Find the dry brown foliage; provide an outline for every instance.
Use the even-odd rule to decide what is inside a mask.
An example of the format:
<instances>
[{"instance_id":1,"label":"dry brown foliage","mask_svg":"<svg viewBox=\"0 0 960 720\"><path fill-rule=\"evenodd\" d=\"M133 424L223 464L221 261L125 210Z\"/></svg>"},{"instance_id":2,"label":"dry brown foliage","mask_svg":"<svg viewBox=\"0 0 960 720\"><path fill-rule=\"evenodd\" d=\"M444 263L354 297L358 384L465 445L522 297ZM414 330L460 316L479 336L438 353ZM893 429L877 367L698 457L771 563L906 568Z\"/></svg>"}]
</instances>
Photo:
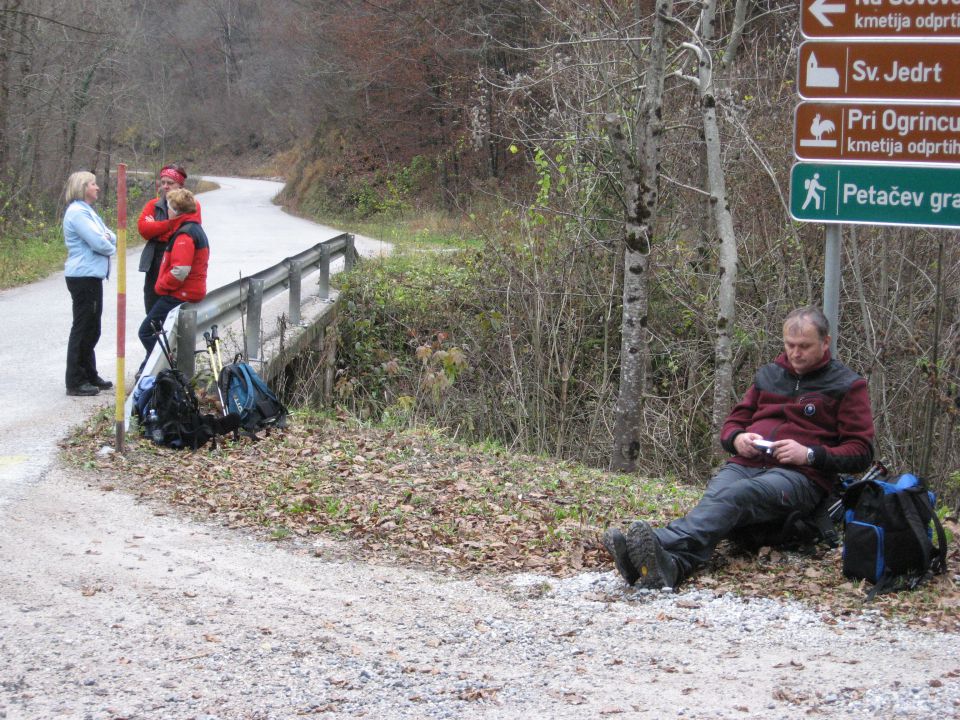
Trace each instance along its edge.
<instances>
[{"instance_id":1,"label":"dry brown foliage","mask_svg":"<svg viewBox=\"0 0 960 720\"><path fill-rule=\"evenodd\" d=\"M694 504L700 489L634 477L618 476L570 463L460 445L436 431L399 431L361 426L352 417L325 418L294 414L290 427L255 441L245 437L193 452L159 448L131 432L125 454L97 452L112 441L112 420L104 412L63 443L65 459L90 470L103 491L120 490L236 529L265 533L277 541L295 542L314 537L343 542L315 544L317 554L396 562L459 575L496 575L529 570L558 578L586 570L609 570L613 567L599 540L606 526L638 517L660 524ZM872 610L923 628L960 632L960 595L952 579L954 571L915 591L883 596L865 605L865 588L842 577L839 550L819 549L813 556L765 548L756 556L740 554L723 544L711 565L691 579L688 584L715 592L800 600L819 609L827 621ZM954 542L949 567L960 567L960 554ZM947 520L952 532L957 533L956 520Z\"/></svg>"}]
</instances>

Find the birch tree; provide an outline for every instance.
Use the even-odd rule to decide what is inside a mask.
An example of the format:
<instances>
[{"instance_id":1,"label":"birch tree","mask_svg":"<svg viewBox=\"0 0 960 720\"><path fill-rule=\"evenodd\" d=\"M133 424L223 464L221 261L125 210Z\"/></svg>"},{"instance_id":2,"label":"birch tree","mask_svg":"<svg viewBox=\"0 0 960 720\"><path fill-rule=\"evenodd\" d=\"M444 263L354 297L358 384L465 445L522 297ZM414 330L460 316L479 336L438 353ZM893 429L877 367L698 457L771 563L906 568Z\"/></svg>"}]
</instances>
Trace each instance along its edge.
<instances>
[{"instance_id":1,"label":"birch tree","mask_svg":"<svg viewBox=\"0 0 960 720\"><path fill-rule=\"evenodd\" d=\"M717 110L723 95L729 94L728 80L741 41L749 0L737 0L734 13L734 24L720 61L715 57L717 0L704 0L697 31L692 40L682 45L695 56L698 71L696 77L687 77L698 89L703 127L708 202L711 218L710 227L715 230L719 247L719 273L718 308L714 339L715 359L712 424L715 432L719 430L727 414L733 394L732 333L736 320L736 292L738 251L730 200L727 191Z\"/></svg>"},{"instance_id":2,"label":"birch tree","mask_svg":"<svg viewBox=\"0 0 960 720\"><path fill-rule=\"evenodd\" d=\"M662 100L667 57L667 37L673 10L673 0L659 0L656 5L652 38L644 58L638 43L633 49L637 67L637 76L646 79L631 128L624 130L620 117L607 116L607 124L620 168L624 205L624 248L620 385L614 413L613 446L610 462L610 470L627 472L635 470L640 449L644 407L650 366L649 297L651 254L654 248L659 195L659 162L662 131Z\"/></svg>"}]
</instances>

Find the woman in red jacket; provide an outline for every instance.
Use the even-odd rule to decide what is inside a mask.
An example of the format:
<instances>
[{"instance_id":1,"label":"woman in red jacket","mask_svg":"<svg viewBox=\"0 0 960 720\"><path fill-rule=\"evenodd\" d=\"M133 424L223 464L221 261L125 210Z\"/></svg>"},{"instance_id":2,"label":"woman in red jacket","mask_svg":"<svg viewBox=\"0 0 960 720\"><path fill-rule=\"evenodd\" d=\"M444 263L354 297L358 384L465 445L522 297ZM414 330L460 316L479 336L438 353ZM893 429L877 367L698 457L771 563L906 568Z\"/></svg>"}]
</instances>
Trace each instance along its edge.
<instances>
[{"instance_id":1,"label":"woman in red jacket","mask_svg":"<svg viewBox=\"0 0 960 720\"><path fill-rule=\"evenodd\" d=\"M209 249L208 239L200 224L200 216L194 195L188 190L180 188L167 191L166 198L171 225L170 238L165 248L154 289L158 298L147 314L139 329L138 335L146 351L146 356L137 374L138 378L157 341L157 329L162 326L170 310L186 302L197 302L205 297Z\"/></svg>"},{"instance_id":2,"label":"woman in red jacket","mask_svg":"<svg viewBox=\"0 0 960 720\"><path fill-rule=\"evenodd\" d=\"M187 178L187 174L183 167L177 164L167 164L161 169L158 180L158 196L148 201L141 212L138 222L138 232L146 240L139 262L139 270L145 273L144 290L144 300L145 312L149 312L158 297L155 288L165 247L170 237L174 225L169 215L166 194L170 190L183 188ZM199 218L200 208L198 202L196 211Z\"/></svg>"}]
</instances>

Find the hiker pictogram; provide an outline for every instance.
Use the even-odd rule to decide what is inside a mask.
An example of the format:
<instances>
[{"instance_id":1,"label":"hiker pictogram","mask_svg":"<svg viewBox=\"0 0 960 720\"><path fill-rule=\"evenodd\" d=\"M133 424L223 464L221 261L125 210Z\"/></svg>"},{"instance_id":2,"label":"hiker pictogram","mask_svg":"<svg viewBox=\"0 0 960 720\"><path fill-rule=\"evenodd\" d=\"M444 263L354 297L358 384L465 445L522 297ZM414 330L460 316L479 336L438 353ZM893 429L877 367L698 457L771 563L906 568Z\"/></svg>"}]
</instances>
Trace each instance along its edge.
<instances>
[{"instance_id":1,"label":"hiker pictogram","mask_svg":"<svg viewBox=\"0 0 960 720\"><path fill-rule=\"evenodd\" d=\"M820 173L814 173L812 177L804 180L804 187L807 191L806 198L801 209L805 210L812 201L816 210L821 210L825 199L825 193L827 188L819 183ZM820 193L824 193L823 197Z\"/></svg>"}]
</instances>

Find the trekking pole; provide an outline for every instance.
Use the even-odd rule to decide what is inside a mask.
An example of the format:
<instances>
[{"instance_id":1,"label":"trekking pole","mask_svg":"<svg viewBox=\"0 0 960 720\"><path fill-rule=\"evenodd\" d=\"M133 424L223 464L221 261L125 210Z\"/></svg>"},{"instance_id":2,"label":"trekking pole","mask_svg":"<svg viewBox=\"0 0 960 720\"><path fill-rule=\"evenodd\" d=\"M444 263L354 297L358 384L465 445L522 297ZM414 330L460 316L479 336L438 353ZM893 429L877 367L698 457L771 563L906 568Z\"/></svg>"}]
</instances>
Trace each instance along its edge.
<instances>
[{"instance_id":1,"label":"trekking pole","mask_svg":"<svg viewBox=\"0 0 960 720\"><path fill-rule=\"evenodd\" d=\"M211 364L211 368L214 373L215 379L219 379L220 374L223 368L222 358L220 357L219 346L219 337L217 331L217 325L213 324L210 331L205 332L203 336L206 342Z\"/></svg>"},{"instance_id":2,"label":"trekking pole","mask_svg":"<svg viewBox=\"0 0 960 720\"><path fill-rule=\"evenodd\" d=\"M219 369L216 362L216 358L214 354L214 348L212 339L209 331L205 331L203 335L206 345L205 353L208 357L208 359L213 376L215 381L219 379Z\"/></svg>"},{"instance_id":3,"label":"trekking pole","mask_svg":"<svg viewBox=\"0 0 960 720\"><path fill-rule=\"evenodd\" d=\"M216 353L219 370L222 373L223 365L221 351L220 337L218 333L218 326L215 324L211 326L211 335L214 349Z\"/></svg>"},{"instance_id":4,"label":"trekking pole","mask_svg":"<svg viewBox=\"0 0 960 720\"><path fill-rule=\"evenodd\" d=\"M218 364L214 349L216 342L213 338L212 332L208 331L203 334L207 347L207 352L217 392L223 415L226 417L228 412L219 380L222 366Z\"/></svg>"},{"instance_id":5,"label":"trekking pole","mask_svg":"<svg viewBox=\"0 0 960 720\"><path fill-rule=\"evenodd\" d=\"M160 326L155 320L153 324L154 329L157 336L157 340L171 370L176 369L176 364L169 346L166 335L161 324Z\"/></svg>"},{"instance_id":6,"label":"trekking pole","mask_svg":"<svg viewBox=\"0 0 960 720\"><path fill-rule=\"evenodd\" d=\"M222 375L223 367L221 352L220 338L217 324L212 324L210 331L210 335L214 353L215 352L218 369L217 374L217 386L225 418L229 417L231 413L227 406L227 402L223 395L223 389L219 379ZM239 440L239 426L233 427L233 434L234 440ZM234 415L239 419L239 415L232 413Z\"/></svg>"},{"instance_id":7,"label":"trekking pole","mask_svg":"<svg viewBox=\"0 0 960 720\"><path fill-rule=\"evenodd\" d=\"M241 347L245 350L246 346L246 332L245 325L246 309L247 305L244 305L240 314L241 330L241 334L243 343ZM242 272L239 272L239 278L242 285Z\"/></svg>"}]
</instances>

